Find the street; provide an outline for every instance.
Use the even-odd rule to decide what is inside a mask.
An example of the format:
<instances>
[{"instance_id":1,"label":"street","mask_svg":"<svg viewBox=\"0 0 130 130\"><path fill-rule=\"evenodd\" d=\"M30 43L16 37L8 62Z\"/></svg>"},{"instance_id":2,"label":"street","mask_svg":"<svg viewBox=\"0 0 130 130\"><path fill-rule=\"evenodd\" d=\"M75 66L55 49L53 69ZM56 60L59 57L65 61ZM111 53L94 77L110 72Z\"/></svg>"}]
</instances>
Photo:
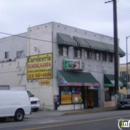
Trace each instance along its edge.
<instances>
[{"instance_id":1,"label":"street","mask_svg":"<svg viewBox=\"0 0 130 130\"><path fill-rule=\"evenodd\" d=\"M88 114L74 115L64 115L64 112L48 111L49 112L43 111L36 112L29 116L25 117L24 121L20 122L14 122L13 120L7 121L3 123L0 123L0 130L68 130L72 129L79 130L84 130L88 129L99 130L119 130L118 126L118 122L117 120L122 118L126 119L130 119L130 111L128 110L122 110L118 111L104 112Z\"/></svg>"}]
</instances>

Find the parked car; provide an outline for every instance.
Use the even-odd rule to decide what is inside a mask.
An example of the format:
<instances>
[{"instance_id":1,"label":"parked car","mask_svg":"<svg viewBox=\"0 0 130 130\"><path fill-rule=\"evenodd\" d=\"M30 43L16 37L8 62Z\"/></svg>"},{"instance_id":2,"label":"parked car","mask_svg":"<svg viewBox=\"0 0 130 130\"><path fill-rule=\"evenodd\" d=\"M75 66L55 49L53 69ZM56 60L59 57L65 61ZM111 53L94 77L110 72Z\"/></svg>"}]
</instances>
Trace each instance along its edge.
<instances>
[{"instance_id":1,"label":"parked car","mask_svg":"<svg viewBox=\"0 0 130 130\"><path fill-rule=\"evenodd\" d=\"M0 121L5 121L7 117L8 118L14 118L16 122L17 121L21 121L23 120L25 115L30 114L31 114L31 106L30 101L28 95L26 91L21 91L5 90L0 90Z\"/></svg>"},{"instance_id":2,"label":"parked car","mask_svg":"<svg viewBox=\"0 0 130 130\"><path fill-rule=\"evenodd\" d=\"M40 100L36 97L29 91L27 91L28 94L30 98L31 106L32 111L38 111L40 107Z\"/></svg>"},{"instance_id":3,"label":"parked car","mask_svg":"<svg viewBox=\"0 0 130 130\"><path fill-rule=\"evenodd\" d=\"M119 100L117 104L118 109L121 109L130 108L130 95L126 95L123 99Z\"/></svg>"}]
</instances>

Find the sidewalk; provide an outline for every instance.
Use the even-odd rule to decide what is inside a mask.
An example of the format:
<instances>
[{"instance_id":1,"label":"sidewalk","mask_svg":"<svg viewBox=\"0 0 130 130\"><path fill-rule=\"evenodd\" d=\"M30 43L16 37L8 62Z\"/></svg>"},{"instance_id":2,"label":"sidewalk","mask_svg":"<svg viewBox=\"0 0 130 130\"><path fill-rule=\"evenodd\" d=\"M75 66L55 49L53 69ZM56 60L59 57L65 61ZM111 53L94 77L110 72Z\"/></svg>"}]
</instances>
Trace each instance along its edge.
<instances>
[{"instance_id":1,"label":"sidewalk","mask_svg":"<svg viewBox=\"0 0 130 130\"><path fill-rule=\"evenodd\" d=\"M70 115L83 114L88 114L93 113L104 112L117 110L117 108L115 107L111 107L109 108L96 108L86 109L80 110L70 111L66 112L66 115Z\"/></svg>"},{"instance_id":2,"label":"sidewalk","mask_svg":"<svg viewBox=\"0 0 130 130\"><path fill-rule=\"evenodd\" d=\"M50 110L46 111L48 110L44 111L33 112L30 116L33 118L50 117L59 116L66 115L70 115L85 114L96 113L100 112L104 112L118 110L114 107L110 107L112 108L95 108L89 109L75 110L62 111L52 110L48 111Z\"/></svg>"}]
</instances>

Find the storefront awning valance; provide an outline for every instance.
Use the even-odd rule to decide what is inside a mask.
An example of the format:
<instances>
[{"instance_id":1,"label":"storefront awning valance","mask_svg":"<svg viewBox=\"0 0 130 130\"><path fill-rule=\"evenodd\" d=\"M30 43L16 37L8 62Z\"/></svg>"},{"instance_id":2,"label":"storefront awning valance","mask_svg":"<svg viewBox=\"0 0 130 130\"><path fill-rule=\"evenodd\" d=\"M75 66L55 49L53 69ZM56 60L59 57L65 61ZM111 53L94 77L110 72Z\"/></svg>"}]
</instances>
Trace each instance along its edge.
<instances>
[{"instance_id":1,"label":"storefront awning valance","mask_svg":"<svg viewBox=\"0 0 130 130\"><path fill-rule=\"evenodd\" d=\"M105 74L104 77L104 87L115 87L115 79L114 75L109 74ZM123 78L119 78L119 87L125 87L125 82L123 82Z\"/></svg>"},{"instance_id":2,"label":"storefront awning valance","mask_svg":"<svg viewBox=\"0 0 130 130\"><path fill-rule=\"evenodd\" d=\"M61 45L66 45L73 46L77 46L77 44L75 40L69 35L66 34L58 33L58 44Z\"/></svg>"},{"instance_id":3,"label":"storefront awning valance","mask_svg":"<svg viewBox=\"0 0 130 130\"><path fill-rule=\"evenodd\" d=\"M68 72L64 71L60 70L62 71L58 71L58 85L61 86L99 86L99 82L93 77L91 73L77 72Z\"/></svg>"}]
</instances>

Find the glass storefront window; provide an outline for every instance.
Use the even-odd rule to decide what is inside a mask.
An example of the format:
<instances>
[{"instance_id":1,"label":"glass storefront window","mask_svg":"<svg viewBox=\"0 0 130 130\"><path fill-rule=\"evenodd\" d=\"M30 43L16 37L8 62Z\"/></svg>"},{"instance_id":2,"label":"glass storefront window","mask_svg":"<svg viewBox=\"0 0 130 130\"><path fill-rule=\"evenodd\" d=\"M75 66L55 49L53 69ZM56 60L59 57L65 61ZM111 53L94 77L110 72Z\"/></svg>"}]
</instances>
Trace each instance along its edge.
<instances>
[{"instance_id":1,"label":"glass storefront window","mask_svg":"<svg viewBox=\"0 0 130 130\"><path fill-rule=\"evenodd\" d=\"M68 87L64 86L66 87L61 87L61 104L71 104L72 103L71 96L71 87Z\"/></svg>"},{"instance_id":2,"label":"glass storefront window","mask_svg":"<svg viewBox=\"0 0 130 130\"><path fill-rule=\"evenodd\" d=\"M72 87L72 103L82 103L82 94L81 87Z\"/></svg>"}]
</instances>

